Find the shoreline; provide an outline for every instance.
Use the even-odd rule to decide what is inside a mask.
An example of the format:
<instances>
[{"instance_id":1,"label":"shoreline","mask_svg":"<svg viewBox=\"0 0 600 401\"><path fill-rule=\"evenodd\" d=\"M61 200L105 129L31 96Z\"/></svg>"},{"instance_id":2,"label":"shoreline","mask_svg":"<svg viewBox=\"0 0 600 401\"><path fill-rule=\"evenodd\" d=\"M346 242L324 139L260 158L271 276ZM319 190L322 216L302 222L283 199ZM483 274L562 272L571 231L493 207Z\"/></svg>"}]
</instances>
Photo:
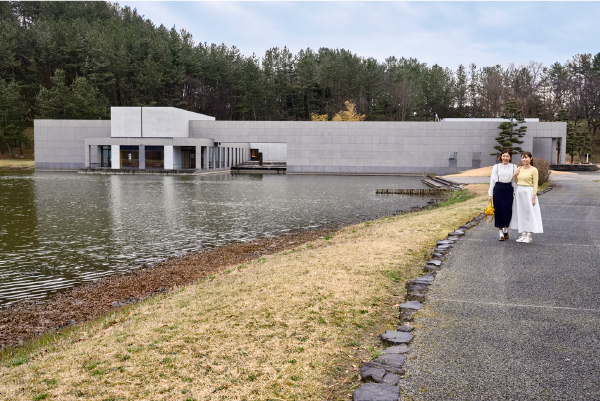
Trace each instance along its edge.
<instances>
[{"instance_id":1,"label":"shoreline","mask_svg":"<svg viewBox=\"0 0 600 401\"><path fill-rule=\"evenodd\" d=\"M211 277L231 266L243 264L254 259L299 247L306 243L335 233L343 228L359 223L350 222L345 225L282 235L276 237L262 238L247 242L229 244L199 252L177 257L172 257L162 262L123 274L117 274L61 291L43 300L20 300L0 308L0 349L22 346L25 341L33 340L49 332L58 332L63 329L98 318L107 313L169 291L180 286L186 286ZM426 205L413 207L393 213L390 217L423 211L435 206L438 202L438 198L430 198ZM381 217L375 217L371 222Z\"/></svg>"},{"instance_id":2,"label":"shoreline","mask_svg":"<svg viewBox=\"0 0 600 401\"><path fill-rule=\"evenodd\" d=\"M33 339L51 331L57 331L101 316L106 313L159 294L163 294L174 288L191 284L209 278L233 265L239 265L260 257L295 248L305 243L335 232L339 229L321 229L276 237L259 239L248 242L230 244L196 253L168 259L151 266L133 271L127 274L119 274L104 278L94 282L70 288L53 295L42 301L33 301L21 300L0 309L0 349L22 345L24 341Z\"/></svg>"}]
</instances>

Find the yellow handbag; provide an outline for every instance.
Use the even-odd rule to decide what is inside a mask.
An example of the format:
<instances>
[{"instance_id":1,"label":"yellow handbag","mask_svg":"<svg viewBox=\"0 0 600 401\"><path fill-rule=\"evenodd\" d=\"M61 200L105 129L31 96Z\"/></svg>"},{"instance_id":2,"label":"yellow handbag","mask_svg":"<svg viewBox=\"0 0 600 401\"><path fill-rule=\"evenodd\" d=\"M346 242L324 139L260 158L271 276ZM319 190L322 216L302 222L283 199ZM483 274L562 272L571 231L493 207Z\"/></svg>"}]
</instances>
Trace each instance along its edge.
<instances>
[{"instance_id":1,"label":"yellow handbag","mask_svg":"<svg viewBox=\"0 0 600 401\"><path fill-rule=\"evenodd\" d=\"M487 208L485 208L484 212L486 221L489 223L493 221L495 210L492 205L492 202L489 202L489 204ZM490 217L489 219L488 221L488 217Z\"/></svg>"}]
</instances>

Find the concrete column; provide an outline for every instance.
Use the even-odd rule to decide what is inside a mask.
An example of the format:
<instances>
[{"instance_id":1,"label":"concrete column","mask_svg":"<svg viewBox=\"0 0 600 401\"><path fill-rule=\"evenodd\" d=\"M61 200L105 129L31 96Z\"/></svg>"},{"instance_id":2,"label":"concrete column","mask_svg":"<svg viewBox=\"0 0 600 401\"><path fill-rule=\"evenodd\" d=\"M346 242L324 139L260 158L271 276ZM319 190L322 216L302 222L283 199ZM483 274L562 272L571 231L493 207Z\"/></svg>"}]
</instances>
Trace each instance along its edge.
<instances>
[{"instance_id":1,"label":"concrete column","mask_svg":"<svg viewBox=\"0 0 600 401\"><path fill-rule=\"evenodd\" d=\"M552 138L551 149L551 157L550 164L556 164L556 156L557 150L556 152L557 142L557 138Z\"/></svg>"},{"instance_id":2,"label":"concrete column","mask_svg":"<svg viewBox=\"0 0 600 401\"><path fill-rule=\"evenodd\" d=\"M119 169L121 168L120 163L120 145L111 145L111 169Z\"/></svg>"},{"instance_id":3,"label":"concrete column","mask_svg":"<svg viewBox=\"0 0 600 401\"><path fill-rule=\"evenodd\" d=\"M172 170L173 169L174 159L174 147L172 146L164 146L164 168Z\"/></svg>"},{"instance_id":4,"label":"concrete column","mask_svg":"<svg viewBox=\"0 0 600 401\"><path fill-rule=\"evenodd\" d=\"M145 145L139 145L139 169L146 169L145 158Z\"/></svg>"},{"instance_id":5,"label":"concrete column","mask_svg":"<svg viewBox=\"0 0 600 401\"><path fill-rule=\"evenodd\" d=\"M92 147L93 146L89 145L87 151L85 154L84 167L86 168L90 168L90 161L91 157Z\"/></svg>"},{"instance_id":6,"label":"concrete column","mask_svg":"<svg viewBox=\"0 0 600 401\"><path fill-rule=\"evenodd\" d=\"M176 169L182 169L183 167L183 162L182 151L180 146L173 146L173 168Z\"/></svg>"},{"instance_id":7,"label":"concrete column","mask_svg":"<svg viewBox=\"0 0 600 401\"><path fill-rule=\"evenodd\" d=\"M566 162L566 137L561 139L561 140L560 159L559 164L565 164Z\"/></svg>"}]
</instances>

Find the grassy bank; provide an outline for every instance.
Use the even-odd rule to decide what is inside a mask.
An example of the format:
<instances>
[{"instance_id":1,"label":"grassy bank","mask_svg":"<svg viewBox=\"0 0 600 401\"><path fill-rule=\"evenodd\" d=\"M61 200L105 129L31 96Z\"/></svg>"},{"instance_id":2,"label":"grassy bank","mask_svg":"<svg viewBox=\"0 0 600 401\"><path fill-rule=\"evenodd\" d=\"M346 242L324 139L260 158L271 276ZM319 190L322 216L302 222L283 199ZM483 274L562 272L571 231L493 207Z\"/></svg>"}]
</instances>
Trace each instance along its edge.
<instances>
[{"instance_id":1,"label":"grassy bank","mask_svg":"<svg viewBox=\"0 0 600 401\"><path fill-rule=\"evenodd\" d=\"M34 160L9 159L0 159L0 169L33 169L35 164Z\"/></svg>"},{"instance_id":2,"label":"grassy bank","mask_svg":"<svg viewBox=\"0 0 600 401\"><path fill-rule=\"evenodd\" d=\"M5 352L0 369L0 398L34 400L49 398L105 400L127 399L172 400L300 400L347 399L358 382L358 366L378 353L378 336L383 330L394 328L397 322L397 305L404 298L403 281L416 276L435 241L482 211L487 201L487 184L468 187L478 194L474 198L437 209L382 219L342 229L336 235L305 244L292 250L259 258L242 265L234 266L212 278L145 301L76 328L52 341L41 341L26 349L15 349L12 355Z\"/></svg>"}]
</instances>

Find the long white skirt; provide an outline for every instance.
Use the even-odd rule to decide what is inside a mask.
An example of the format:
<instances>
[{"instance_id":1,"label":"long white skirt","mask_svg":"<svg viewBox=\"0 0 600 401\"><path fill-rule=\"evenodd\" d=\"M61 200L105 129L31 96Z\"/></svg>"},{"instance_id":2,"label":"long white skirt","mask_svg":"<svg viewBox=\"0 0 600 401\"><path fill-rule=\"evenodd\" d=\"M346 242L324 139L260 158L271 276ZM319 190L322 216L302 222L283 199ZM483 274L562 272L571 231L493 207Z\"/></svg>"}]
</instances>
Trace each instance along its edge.
<instances>
[{"instance_id":1,"label":"long white skirt","mask_svg":"<svg viewBox=\"0 0 600 401\"><path fill-rule=\"evenodd\" d=\"M543 228L538 198L537 195L535 205L532 204L533 191L533 187L519 185L516 189L512 207L512 217L509 228L518 230L520 232L543 233Z\"/></svg>"}]
</instances>

